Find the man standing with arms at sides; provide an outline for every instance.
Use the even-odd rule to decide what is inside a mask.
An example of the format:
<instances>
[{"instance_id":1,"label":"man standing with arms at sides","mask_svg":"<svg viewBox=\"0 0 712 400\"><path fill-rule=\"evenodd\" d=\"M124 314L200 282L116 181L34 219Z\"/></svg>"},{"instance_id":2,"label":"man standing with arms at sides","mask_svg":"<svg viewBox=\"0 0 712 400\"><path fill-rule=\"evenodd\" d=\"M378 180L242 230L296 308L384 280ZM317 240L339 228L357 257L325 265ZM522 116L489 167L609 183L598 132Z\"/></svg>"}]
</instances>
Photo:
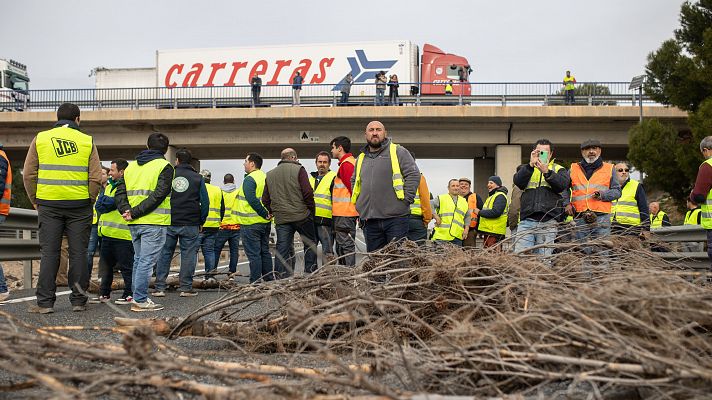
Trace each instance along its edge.
<instances>
[{"instance_id":1,"label":"man standing with arms at sides","mask_svg":"<svg viewBox=\"0 0 712 400\"><path fill-rule=\"evenodd\" d=\"M118 183L115 196L118 210L129 225L135 254L132 278L133 303L131 310L137 312L162 310L163 306L152 301L148 296L148 288L151 275L166 241L167 228L171 223L171 203L170 196L174 174L174 168L164 157L169 145L169 140L164 134L156 132L150 135L147 141L147 149L140 152L136 157L136 161L131 162L124 172L124 180Z\"/></svg>"},{"instance_id":2,"label":"man standing with arms at sides","mask_svg":"<svg viewBox=\"0 0 712 400\"><path fill-rule=\"evenodd\" d=\"M176 151L175 171L170 198L171 216L171 224L167 228L166 240L156 266L156 274L155 291L151 294L155 297L165 297L166 282L177 243L180 242L180 258L179 289L181 297L190 297L198 294L193 288L193 277L196 269L198 248L200 244L200 231L209 214L210 201L203 177L197 173L191 164L192 156L189 150L183 148Z\"/></svg>"},{"instance_id":3,"label":"man standing with arms at sides","mask_svg":"<svg viewBox=\"0 0 712 400\"><path fill-rule=\"evenodd\" d=\"M401 146L395 144L387 136L387 131L380 121L372 121L366 126L365 137L367 142L357 160L355 173L352 179L352 203L354 203L364 225L364 233L368 252L377 251L392 241L407 238L410 206L413 202L420 180L420 172L408 150Z\"/></svg>"},{"instance_id":4,"label":"man standing with arms at sides","mask_svg":"<svg viewBox=\"0 0 712 400\"><path fill-rule=\"evenodd\" d=\"M340 91L341 93L340 105L344 106L348 105L348 101L350 93L351 87L354 81L352 74L349 72L343 80L342 82Z\"/></svg>"},{"instance_id":5,"label":"man standing with arms at sides","mask_svg":"<svg viewBox=\"0 0 712 400\"><path fill-rule=\"evenodd\" d=\"M298 71L297 70L296 74L293 79L293 83L292 87L293 91L293 106L299 106L300 104L300 93L302 89L303 79L300 72Z\"/></svg>"},{"instance_id":6,"label":"man standing with arms at sides","mask_svg":"<svg viewBox=\"0 0 712 400\"><path fill-rule=\"evenodd\" d=\"M201 170L200 174L204 180L209 200L209 210L207 218L204 223L200 235L200 245L204 259L205 267L205 274L204 279L214 279L213 276L217 270L217 263L219 258L215 251L216 245L216 239L220 226L222 220L225 214L225 206L222 191L218 186L211 184L211 172L207 170Z\"/></svg>"},{"instance_id":7,"label":"man standing with arms at sides","mask_svg":"<svg viewBox=\"0 0 712 400\"><path fill-rule=\"evenodd\" d=\"M123 295L114 302L118 304L129 304L133 301L132 292L132 279L134 256L134 249L128 224L116 208L115 194L118 183L122 180L124 172L128 165L127 161L123 159L118 159L111 162L109 174L109 179L104 191L97 200L95 209L100 213L98 224L98 234L102 239L102 244L100 250L99 268L100 290L98 302L109 302L115 267L117 266L122 276L124 283Z\"/></svg>"},{"instance_id":8,"label":"man standing with arms at sides","mask_svg":"<svg viewBox=\"0 0 712 400\"><path fill-rule=\"evenodd\" d=\"M294 233L298 231L304 246L304 273L312 273L317 269L316 239L314 221L315 204L313 191L309 179L309 175L298 160L297 154L292 148L286 148L281 153L281 160L277 167L267 173L265 189L262 198L263 204L274 218L277 236L277 253L275 261L275 269L281 278L293 275L292 260L294 256L292 249L294 241Z\"/></svg>"},{"instance_id":9,"label":"man standing with arms at sides","mask_svg":"<svg viewBox=\"0 0 712 400\"><path fill-rule=\"evenodd\" d=\"M338 160L339 166L337 176L334 180L334 186L332 196L332 214L334 226L336 254L340 264L351 267L355 266L356 262L355 250L356 224L358 216L355 206L351 201L352 187L351 183L355 167L355 159L351 152L351 142L349 138L344 136L340 136L333 139L330 143L332 156Z\"/></svg>"},{"instance_id":10,"label":"man standing with arms at sides","mask_svg":"<svg viewBox=\"0 0 712 400\"><path fill-rule=\"evenodd\" d=\"M475 212L483 207L484 202L479 195L471 191L471 179L464 177L459 179L460 193L468 202L468 208L470 211L470 220L468 233L467 237L463 240L463 247L475 247L476 243L478 216Z\"/></svg>"},{"instance_id":11,"label":"man standing with arms at sides","mask_svg":"<svg viewBox=\"0 0 712 400\"><path fill-rule=\"evenodd\" d=\"M433 216L430 201L430 192L424 175L421 172L419 184L414 201L410 206L409 228L407 236L409 240L416 242L422 245L427 241L427 227ZM415 162L415 156L413 151L409 152Z\"/></svg>"},{"instance_id":12,"label":"man standing with arms at sides","mask_svg":"<svg viewBox=\"0 0 712 400\"><path fill-rule=\"evenodd\" d=\"M472 216L468 211L468 205L466 200L460 195L461 191L458 179L451 179L448 184L448 193L439 196L433 200L432 208L437 211L434 215L435 221L435 226L433 238L433 242L450 243L457 246L462 246L463 240L467 236L469 228L469 220Z\"/></svg>"},{"instance_id":13,"label":"man standing with arms at sides","mask_svg":"<svg viewBox=\"0 0 712 400\"><path fill-rule=\"evenodd\" d=\"M257 107L260 103L260 96L262 81L258 74L259 73L255 73L250 82L251 86L252 97L253 107Z\"/></svg>"},{"instance_id":14,"label":"man standing with arms at sides","mask_svg":"<svg viewBox=\"0 0 712 400\"><path fill-rule=\"evenodd\" d=\"M694 187L689 197L693 203L701 205L701 225L706 230L707 236L707 250L709 259L712 261L712 136L707 136L700 142L700 151L705 161L700 165ZM712 282L712 275L708 275L707 282ZM709 272L712 273L712 267Z\"/></svg>"},{"instance_id":15,"label":"man standing with arms at sides","mask_svg":"<svg viewBox=\"0 0 712 400\"><path fill-rule=\"evenodd\" d=\"M87 299L85 293L89 283L87 260L87 251L92 219L92 206L101 188L101 167L98 153L92 138L79 130L81 112L76 104L64 103L57 110L57 122L52 129L38 133L31 143L25 160L23 178L28 197L38 212L40 228L38 233L41 251L40 271L36 293L37 306L29 308L29 312L46 314L54 312L56 286L55 282L59 266L62 237L66 232L69 245L69 260L68 283L72 292L69 297L73 311L85 311Z\"/></svg>"},{"instance_id":16,"label":"man standing with arms at sides","mask_svg":"<svg viewBox=\"0 0 712 400\"><path fill-rule=\"evenodd\" d=\"M575 85L576 81L575 77L571 75L571 72L567 70L566 75L563 80L563 82L565 93L565 105L573 105L575 102L574 94L575 92Z\"/></svg>"},{"instance_id":17,"label":"man standing with arms at sides","mask_svg":"<svg viewBox=\"0 0 712 400\"><path fill-rule=\"evenodd\" d=\"M611 217L611 229L613 233L627 235L640 235L649 230L649 212L647 198L642 185L636 180L630 178L630 168L627 163L621 162L614 166L617 181L621 186L621 197L612 202Z\"/></svg>"},{"instance_id":18,"label":"man standing with arms at sides","mask_svg":"<svg viewBox=\"0 0 712 400\"><path fill-rule=\"evenodd\" d=\"M568 171L563 167L555 162L553 144L547 139L538 139L530 155L530 162L521 166L513 176L513 183L522 191L520 201L519 223L517 227L517 238L514 248L515 253L522 253L533 247L543 245L548 247L539 247L532 252L548 259L553 253L553 245L557 235L558 223L564 213L562 194L570 188L570 179Z\"/></svg>"},{"instance_id":19,"label":"man standing with arms at sides","mask_svg":"<svg viewBox=\"0 0 712 400\"><path fill-rule=\"evenodd\" d=\"M242 240L245 253L249 261L250 271L250 282L253 283L261 279L266 281L274 279L272 257L269 251L269 241L271 225L270 221L271 217L261 201L265 186L266 175L261 169L263 162L262 157L256 153L248 153L244 162L245 177L242 185L238 190L234 213L237 217L237 222L240 226Z\"/></svg>"},{"instance_id":20,"label":"man standing with arms at sides","mask_svg":"<svg viewBox=\"0 0 712 400\"><path fill-rule=\"evenodd\" d=\"M330 170L331 157L328 152L322 151L316 155L316 163L317 171L312 173L309 179L314 192L315 210L315 230L317 239L317 243L321 243L322 247L323 260L322 265L329 263L335 258L333 249L334 245L334 237L332 215L332 195L336 173Z\"/></svg>"},{"instance_id":21,"label":"man standing with arms at sides","mask_svg":"<svg viewBox=\"0 0 712 400\"><path fill-rule=\"evenodd\" d=\"M229 270L230 274L236 273L239 254L240 227L237 221L237 217L234 212L237 199L237 188L234 182L234 176L229 173L224 176L224 183L222 191L225 209L223 218L220 224L220 229L216 237L215 250L215 263L214 268L217 268L225 242L229 244ZM228 280L233 280L232 275Z\"/></svg>"},{"instance_id":22,"label":"man standing with arms at sides","mask_svg":"<svg viewBox=\"0 0 712 400\"><path fill-rule=\"evenodd\" d=\"M4 152L2 144L0 144L0 226L4 223L9 214L11 203L12 171L10 163L5 152ZM8 299L10 294L1 264L0 266L0 301L4 301Z\"/></svg>"}]
</instances>

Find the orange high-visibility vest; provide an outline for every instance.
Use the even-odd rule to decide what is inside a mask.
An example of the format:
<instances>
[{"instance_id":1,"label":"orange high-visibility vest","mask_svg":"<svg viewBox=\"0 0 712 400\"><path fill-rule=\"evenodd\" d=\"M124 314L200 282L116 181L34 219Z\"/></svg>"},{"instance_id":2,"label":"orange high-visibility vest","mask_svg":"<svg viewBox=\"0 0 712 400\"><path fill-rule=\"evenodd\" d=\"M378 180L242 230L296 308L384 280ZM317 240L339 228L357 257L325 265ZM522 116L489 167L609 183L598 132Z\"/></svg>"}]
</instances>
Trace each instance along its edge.
<instances>
[{"instance_id":1,"label":"orange high-visibility vest","mask_svg":"<svg viewBox=\"0 0 712 400\"><path fill-rule=\"evenodd\" d=\"M4 158L7 161L8 165L7 175L5 179L5 188L0 199L0 214L5 216L9 215L11 199L12 176L12 172L9 160L3 150L0 150L0 157Z\"/></svg>"},{"instance_id":2,"label":"orange high-visibility vest","mask_svg":"<svg viewBox=\"0 0 712 400\"><path fill-rule=\"evenodd\" d=\"M477 222L478 214L474 211L477 207L477 195L473 192L468 199L468 208L472 210L471 215L470 228L476 228L477 226Z\"/></svg>"},{"instance_id":3,"label":"orange high-visibility vest","mask_svg":"<svg viewBox=\"0 0 712 400\"><path fill-rule=\"evenodd\" d=\"M570 173L572 185L571 203L577 212L582 212L588 210L596 212L610 213L612 204L609 202L593 198L593 193L597 191L604 191L610 189L610 183L614 165L609 163L604 162L600 168L594 172L590 179L586 179L584 171L578 163L572 164Z\"/></svg>"},{"instance_id":4,"label":"orange high-visibility vest","mask_svg":"<svg viewBox=\"0 0 712 400\"><path fill-rule=\"evenodd\" d=\"M348 188L338 176L334 179L334 185L332 195L332 216L351 217L355 217L359 215L354 205L351 201L351 194ZM351 156L343 160L343 162L348 162L355 166L355 158Z\"/></svg>"}]
</instances>

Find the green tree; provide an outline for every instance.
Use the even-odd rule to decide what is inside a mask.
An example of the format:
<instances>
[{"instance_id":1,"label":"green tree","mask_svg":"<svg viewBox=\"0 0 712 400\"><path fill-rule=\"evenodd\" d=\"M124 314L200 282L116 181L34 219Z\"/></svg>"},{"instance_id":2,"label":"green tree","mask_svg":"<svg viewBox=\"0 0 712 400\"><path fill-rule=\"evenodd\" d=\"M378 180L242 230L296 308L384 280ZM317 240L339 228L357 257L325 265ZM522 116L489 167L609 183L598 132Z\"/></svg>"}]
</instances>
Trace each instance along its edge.
<instances>
[{"instance_id":1,"label":"green tree","mask_svg":"<svg viewBox=\"0 0 712 400\"><path fill-rule=\"evenodd\" d=\"M33 207L27 196L24 186L22 175L22 165L17 165L12 165L12 173L13 177L11 206L13 207L29 209L33 209Z\"/></svg>"},{"instance_id":2,"label":"green tree","mask_svg":"<svg viewBox=\"0 0 712 400\"><path fill-rule=\"evenodd\" d=\"M645 181L646 185L666 191L676 200L682 200L688 195L692 187L701 158L698 148L699 141L695 141L683 132L682 136L671 124L665 124L655 119L648 119L630 129L629 135L629 148L628 159L637 169L646 174Z\"/></svg>"},{"instance_id":3,"label":"green tree","mask_svg":"<svg viewBox=\"0 0 712 400\"><path fill-rule=\"evenodd\" d=\"M704 100L712 96L712 0L701 0L695 3L688 1L683 4L681 8L680 19L681 27L675 31L674 38L664 42L658 50L649 54L646 68L647 82L645 90L654 100L663 104L676 106L682 110L691 111L697 110Z\"/></svg>"},{"instance_id":4,"label":"green tree","mask_svg":"<svg viewBox=\"0 0 712 400\"><path fill-rule=\"evenodd\" d=\"M610 90L608 86L594 83L585 83L577 86L574 92L577 104L578 103L588 102L588 97L592 95L593 97L592 105L616 105L616 101L606 100L600 100L596 99L596 96L610 96ZM559 96L564 96L566 91L562 87L556 94Z\"/></svg>"}]
</instances>

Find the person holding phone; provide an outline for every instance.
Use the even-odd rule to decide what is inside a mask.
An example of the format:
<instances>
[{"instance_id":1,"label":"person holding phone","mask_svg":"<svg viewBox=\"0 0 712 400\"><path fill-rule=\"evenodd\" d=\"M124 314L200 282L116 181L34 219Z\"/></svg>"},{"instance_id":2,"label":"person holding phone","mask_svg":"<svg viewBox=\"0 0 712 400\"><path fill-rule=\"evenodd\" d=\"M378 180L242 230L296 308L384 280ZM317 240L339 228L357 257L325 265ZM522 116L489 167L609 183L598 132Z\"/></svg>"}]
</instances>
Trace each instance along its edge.
<instances>
[{"instance_id":1,"label":"person holding phone","mask_svg":"<svg viewBox=\"0 0 712 400\"><path fill-rule=\"evenodd\" d=\"M563 167L555 162L553 155L553 144L547 139L539 139L534 145L528 164L524 164L518 168L513 178L513 183L521 190L519 222L515 239L515 253L522 253L533 247L538 246L531 252L546 257L551 256L554 247L545 247L553 244L556 238L558 221L563 220L564 212L562 193L568 190L570 186L570 179L569 172Z\"/></svg>"}]
</instances>

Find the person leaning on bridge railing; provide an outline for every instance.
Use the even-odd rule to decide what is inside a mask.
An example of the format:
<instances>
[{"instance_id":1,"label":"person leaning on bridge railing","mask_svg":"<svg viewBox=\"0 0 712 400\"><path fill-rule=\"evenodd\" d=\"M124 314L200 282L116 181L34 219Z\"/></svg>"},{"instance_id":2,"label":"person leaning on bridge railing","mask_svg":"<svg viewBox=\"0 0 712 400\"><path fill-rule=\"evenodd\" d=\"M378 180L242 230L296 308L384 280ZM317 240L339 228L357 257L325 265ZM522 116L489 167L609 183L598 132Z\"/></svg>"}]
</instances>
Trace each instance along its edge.
<instances>
[{"instance_id":1,"label":"person leaning on bridge railing","mask_svg":"<svg viewBox=\"0 0 712 400\"><path fill-rule=\"evenodd\" d=\"M5 222L10 210L11 200L12 174L10 162L5 152L4 152L2 144L0 144L0 225ZM0 263L0 301L4 301L8 299L10 295L2 265Z\"/></svg>"},{"instance_id":2,"label":"person leaning on bridge railing","mask_svg":"<svg viewBox=\"0 0 712 400\"><path fill-rule=\"evenodd\" d=\"M80 131L80 111L77 105L65 102L57 110L57 122L52 129L38 133L30 145L24 165L23 180L29 199L38 211L39 229L38 233L41 251L40 269L36 294L38 304L27 311L34 313L52 313L56 297L56 278L58 273L62 236L66 232L69 245L69 260L68 283L72 292L69 298L73 311L85 311L88 298L86 294L90 279L87 263L87 251L92 219L92 206L101 188L101 168L99 156L92 137Z\"/></svg>"}]
</instances>

